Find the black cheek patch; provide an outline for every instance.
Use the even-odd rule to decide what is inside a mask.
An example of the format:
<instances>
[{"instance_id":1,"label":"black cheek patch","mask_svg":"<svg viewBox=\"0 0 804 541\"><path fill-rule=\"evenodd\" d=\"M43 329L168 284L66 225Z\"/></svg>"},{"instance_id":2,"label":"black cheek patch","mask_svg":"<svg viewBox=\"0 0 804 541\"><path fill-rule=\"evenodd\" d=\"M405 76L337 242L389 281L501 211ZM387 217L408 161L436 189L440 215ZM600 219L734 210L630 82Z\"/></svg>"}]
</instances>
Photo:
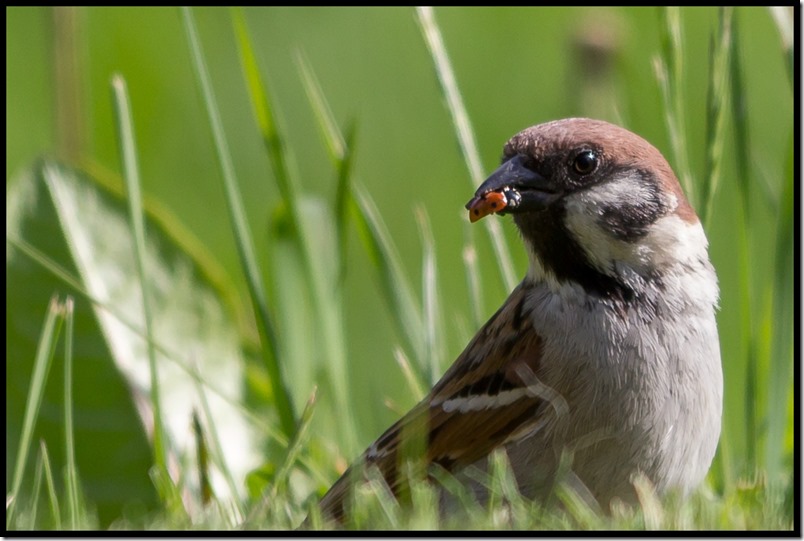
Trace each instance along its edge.
<instances>
[{"instance_id":1,"label":"black cheek patch","mask_svg":"<svg viewBox=\"0 0 804 541\"><path fill-rule=\"evenodd\" d=\"M624 204L612 205L603 208L600 222L616 237L627 242L633 242L645 236L649 227L653 223L667 212L667 205L662 201L657 181L649 172L639 170L629 173L641 176L640 182L644 191L641 197Z\"/></svg>"}]
</instances>

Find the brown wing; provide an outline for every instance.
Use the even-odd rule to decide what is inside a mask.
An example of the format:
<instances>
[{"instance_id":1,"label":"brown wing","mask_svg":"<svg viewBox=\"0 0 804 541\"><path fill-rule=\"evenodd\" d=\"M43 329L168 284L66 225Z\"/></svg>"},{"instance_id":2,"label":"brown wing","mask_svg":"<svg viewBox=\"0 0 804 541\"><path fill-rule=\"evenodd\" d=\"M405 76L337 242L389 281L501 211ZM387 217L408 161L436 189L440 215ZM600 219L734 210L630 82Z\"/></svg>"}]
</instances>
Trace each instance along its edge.
<instances>
[{"instance_id":1,"label":"brown wing","mask_svg":"<svg viewBox=\"0 0 804 541\"><path fill-rule=\"evenodd\" d=\"M502 307L476 335L461 355L426 397L401 419L387 430L330 489L320 502L322 514L340 521L344 515L343 503L358 471L364 466L378 468L395 495L400 481L397 472L399 449L411 435L425 435L427 447L425 456L427 464L437 464L452 472L475 462L537 422L537 410L544 407L545 401L529 390L528 385L523 381L522 374L537 373L542 351L542 341L533 328L526 313L525 302L526 289L520 284L512 293Z\"/></svg>"}]
</instances>

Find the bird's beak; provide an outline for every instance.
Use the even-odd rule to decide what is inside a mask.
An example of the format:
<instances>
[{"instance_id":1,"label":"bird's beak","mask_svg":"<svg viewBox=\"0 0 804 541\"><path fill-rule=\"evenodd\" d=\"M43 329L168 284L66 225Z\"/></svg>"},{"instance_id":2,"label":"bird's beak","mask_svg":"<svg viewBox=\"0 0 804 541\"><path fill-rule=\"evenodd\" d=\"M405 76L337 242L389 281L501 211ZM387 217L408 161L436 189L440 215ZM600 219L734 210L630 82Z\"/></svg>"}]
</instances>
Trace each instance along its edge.
<instances>
[{"instance_id":1,"label":"bird's beak","mask_svg":"<svg viewBox=\"0 0 804 541\"><path fill-rule=\"evenodd\" d=\"M526 157L518 154L505 162L486 179L475 192L475 196L465 206L470 212L470 220L475 221L492 212L507 213L519 213L544 209L562 195L553 182L525 166ZM488 201L502 199L501 203L491 205ZM501 194L502 198L489 198L490 194Z\"/></svg>"}]
</instances>

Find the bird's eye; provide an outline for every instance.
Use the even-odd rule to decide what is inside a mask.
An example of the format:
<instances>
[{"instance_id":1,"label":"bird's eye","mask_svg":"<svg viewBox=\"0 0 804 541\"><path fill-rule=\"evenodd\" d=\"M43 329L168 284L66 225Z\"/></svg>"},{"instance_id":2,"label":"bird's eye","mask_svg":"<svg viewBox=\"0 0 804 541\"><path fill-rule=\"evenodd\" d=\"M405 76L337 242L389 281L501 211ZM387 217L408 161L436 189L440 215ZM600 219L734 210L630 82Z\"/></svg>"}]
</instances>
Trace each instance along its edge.
<instances>
[{"instance_id":1,"label":"bird's eye","mask_svg":"<svg viewBox=\"0 0 804 541\"><path fill-rule=\"evenodd\" d=\"M577 154L573 160L572 165L574 171L580 175L586 175L592 173L596 168L598 164L598 156L593 150L583 150Z\"/></svg>"}]
</instances>

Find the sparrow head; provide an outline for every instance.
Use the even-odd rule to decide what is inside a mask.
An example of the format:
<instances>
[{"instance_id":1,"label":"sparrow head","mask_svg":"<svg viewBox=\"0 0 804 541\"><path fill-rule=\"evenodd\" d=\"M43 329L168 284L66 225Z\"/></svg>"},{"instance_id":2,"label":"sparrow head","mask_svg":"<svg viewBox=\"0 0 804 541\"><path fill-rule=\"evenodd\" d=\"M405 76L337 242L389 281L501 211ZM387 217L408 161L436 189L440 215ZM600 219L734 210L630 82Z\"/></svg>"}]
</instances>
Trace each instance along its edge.
<instances>
[{"instance_id":1,"label":"sparrow head","mask_svg":"<svg viewBox=\"0 0 804 541\"><path fill-rule=\"evenodd\" d=\"M697 216L684 195L671 167L657 149L637 135L607 122L581 118L571 118L533 126L513 136L505 145L502 165L480 186L467 206L473 221L491 212L512 215L529 249L531 260L529 278L559 287L567 283L582 286L586 292L602 296L613 296L627 300L647 281L660 281L665 274L680 266L695 264L708 265L707 242Z\"/></svg>"}]
</instances>

